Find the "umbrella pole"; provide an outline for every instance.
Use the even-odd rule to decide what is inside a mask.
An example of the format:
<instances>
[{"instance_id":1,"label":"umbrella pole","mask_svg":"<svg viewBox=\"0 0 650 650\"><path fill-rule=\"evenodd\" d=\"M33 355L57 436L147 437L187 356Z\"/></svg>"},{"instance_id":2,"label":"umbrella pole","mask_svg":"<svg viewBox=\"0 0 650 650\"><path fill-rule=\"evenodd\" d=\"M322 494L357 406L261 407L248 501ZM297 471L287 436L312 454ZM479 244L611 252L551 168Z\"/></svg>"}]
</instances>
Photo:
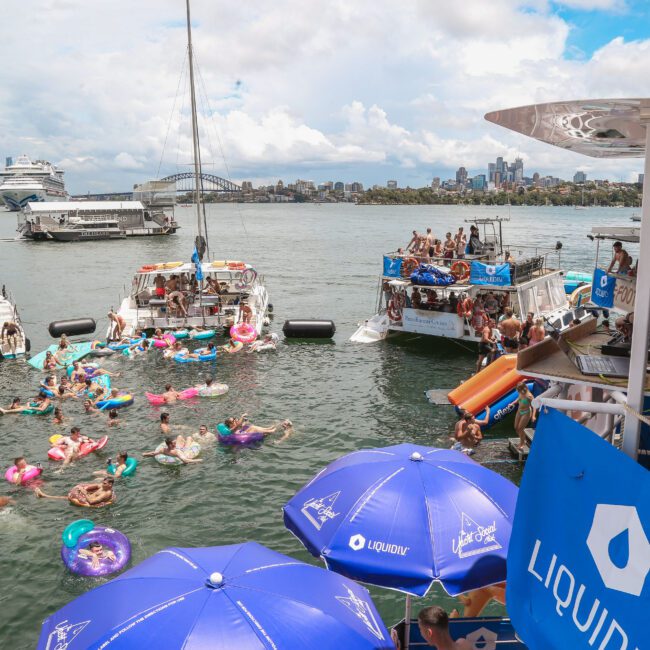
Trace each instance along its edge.
<instances>
[{"instance_id":1,"label":"umbrella pole","mask_svg":"<svg viewBox=\"0 0 650 650\"><path fill-rule=\"evenodd\" d=\"M408 650L410 643L410 630L411 608L411 598L410 594L406 594L405 613L405 618L404 641L404 650Z\"/></svg>"}]
</instances>

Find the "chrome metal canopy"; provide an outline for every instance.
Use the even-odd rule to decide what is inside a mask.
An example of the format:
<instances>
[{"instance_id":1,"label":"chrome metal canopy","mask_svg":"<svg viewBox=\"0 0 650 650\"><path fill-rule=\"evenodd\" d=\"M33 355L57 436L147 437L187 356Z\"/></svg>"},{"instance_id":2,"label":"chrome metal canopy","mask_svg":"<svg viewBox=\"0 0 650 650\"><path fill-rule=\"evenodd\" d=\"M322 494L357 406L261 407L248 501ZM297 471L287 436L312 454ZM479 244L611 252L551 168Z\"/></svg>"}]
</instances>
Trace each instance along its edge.
<instances>
[{"instance_id":1,"label":"chrome metal canopy","mask_svg":"<svg viewBox=\"0 0 650 650\"><path fill-rule=\"evenodd\" d=\"M645 150L645 126L650 120L650 99L644 98L576 100L532 105L490 112L485 115L486 120L549 144L597 158L634 157L643 157Z\"/></svg>"}]
</instances>

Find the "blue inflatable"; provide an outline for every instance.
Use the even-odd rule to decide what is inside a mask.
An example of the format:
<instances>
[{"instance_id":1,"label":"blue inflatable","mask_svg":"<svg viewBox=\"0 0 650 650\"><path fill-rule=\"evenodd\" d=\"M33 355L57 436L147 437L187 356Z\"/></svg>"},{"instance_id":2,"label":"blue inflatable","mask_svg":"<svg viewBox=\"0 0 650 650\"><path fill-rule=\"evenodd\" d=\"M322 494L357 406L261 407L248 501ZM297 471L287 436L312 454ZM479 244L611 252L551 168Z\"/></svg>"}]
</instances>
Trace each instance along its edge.
<instances>
[{"instance_id":1,"label":"blue inflatable","mask_svg":"<svg viewBox=\"0 0 650 650\"><path fill-rule=\"evenodd\" d=\"M216 347L211 351L207 348L196 349L196 351L199 355L199 361L211 361L216 359L217 355L217 351Z\"/></svg>"},{"instance_id":2,"label":"blue inflatable","mask_svg":"<svg viewBox=\"0 0 650 650\"><path fill-rule=\"evenodd\" d=\"M196 340L202 340L211 338L216 335L216 330L206 330L202 331L198 330L193 330L195 331L190 332L189 337Z\"/></svg>"},{"instance_id":3,"label":"blue inflatable","mask_svg":"<svg viewBox=\"0 0 650 650\"><path fill-rule=\"evenodd\" d=\"M115 351L119 351L124 350L134 344L142 342L147 337L142 337L138 338L134 338L130 339L130 343L126 344L127 343L109 343L107 347Z\"/></svg>"},{"instance_id":4,"label":"blue inflatable","mask_svg":"<svg viewBox=\"0 0 650 650\"><path fill-rule=\"evenodd\" d=\"M444 272L434 265L426 264L421 264L415 272L410 277L411 282L416 285L427 286L448 286L453 284L456 282L456 278L449 273Z\"/></svg>"},{"instance_id":5,"label":"blue inflatable","mask_svg":"<svg viewBox=\"0 0 650 650\"><path fill-rule=\"evenodd\" d=\"M183 363L198 362L199 360L198 358L192 357L189 356L189 353L178 353L173 357L174 361L178 362L179 363Z\"/></svg>"},{"instance_id":6,"label":"blue inflatable","mask_svg":"<svg viewBox=\"0 0 650 650\"><path fill-rule=\"evenodd\" d=\"M487 429L504 420L508 415L516 410L518 393L515 387L490 406L490 415L487 424L481 426L483 429ZM529 391L535 396L540 395L547 387L546 381L526 381ZM482 410L476 417L477 421L485 418L486 410Z\"/></svg>"},{"instance_id":7,"label":"blue inflatable","mask_svg":"<svg viewBox=\"0 0 650 650\"><path fill-rule=\"evenodd\" d=\"M186 329L182 330L167 332L172 334L176 340L180 340L185 339L189 337L189 331Z\"/></svg>"}]
</instances>

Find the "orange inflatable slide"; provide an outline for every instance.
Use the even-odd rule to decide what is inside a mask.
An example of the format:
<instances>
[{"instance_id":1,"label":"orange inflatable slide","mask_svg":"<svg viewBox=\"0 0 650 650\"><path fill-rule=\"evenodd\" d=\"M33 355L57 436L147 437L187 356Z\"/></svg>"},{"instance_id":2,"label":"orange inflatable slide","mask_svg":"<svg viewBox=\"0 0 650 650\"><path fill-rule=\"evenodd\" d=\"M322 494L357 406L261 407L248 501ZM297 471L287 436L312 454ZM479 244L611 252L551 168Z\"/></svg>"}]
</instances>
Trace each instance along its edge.
<instances>
[{"instance_id":1,"label":"orange inflatable slide","mask_svg":"<svg viewBox=\"0 0 650 650\"><path fill-rule=\"evenodd\" d=\"M465 410L476 415L510 391L525 378L516 371L517 359L517 354L508 354L502 356L463 383L448 394L449 401L459 409Z\"/></svg>"}]
</instances>

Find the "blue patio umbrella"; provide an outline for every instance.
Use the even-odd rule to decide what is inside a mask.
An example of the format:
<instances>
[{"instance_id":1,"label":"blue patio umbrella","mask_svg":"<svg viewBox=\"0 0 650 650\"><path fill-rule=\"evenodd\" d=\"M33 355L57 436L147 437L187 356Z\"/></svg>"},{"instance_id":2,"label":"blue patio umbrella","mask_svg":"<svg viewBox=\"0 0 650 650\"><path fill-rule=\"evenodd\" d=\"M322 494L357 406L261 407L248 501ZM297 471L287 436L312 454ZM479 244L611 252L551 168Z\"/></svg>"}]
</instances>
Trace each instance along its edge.
<instances>
[{"instance_id":1,"label":"blue patio umbrella","mask_svg":"<svg viewBox=\"0 0 650 650\"><path fill-rule=\"evenodd\" d=\"M202 548L167 548L116 578L79 597L48 618L43 624L38 648L98 649L131 648L237 649L241 650L322 648L341 649L382 649L394 647L366 589L345 578L295 560L252 542L237 545Z\"/></svg>"},{"instance_id":2,"label":"blue patio umbrella","mask_svg":"<svg viewBox=\"0 0 650 650\"><path fill-rule=\"evenodd\" d=\"M506 559L517 497L518 488L505 478L473 461L461 452L406 444L359 451L342 457L323 470L284 506L285 526L298 537L312 555L323 558L328 568L351 578L422 597L437 580L451 596L506 580Z\"/></svg>"}]
</instances>

